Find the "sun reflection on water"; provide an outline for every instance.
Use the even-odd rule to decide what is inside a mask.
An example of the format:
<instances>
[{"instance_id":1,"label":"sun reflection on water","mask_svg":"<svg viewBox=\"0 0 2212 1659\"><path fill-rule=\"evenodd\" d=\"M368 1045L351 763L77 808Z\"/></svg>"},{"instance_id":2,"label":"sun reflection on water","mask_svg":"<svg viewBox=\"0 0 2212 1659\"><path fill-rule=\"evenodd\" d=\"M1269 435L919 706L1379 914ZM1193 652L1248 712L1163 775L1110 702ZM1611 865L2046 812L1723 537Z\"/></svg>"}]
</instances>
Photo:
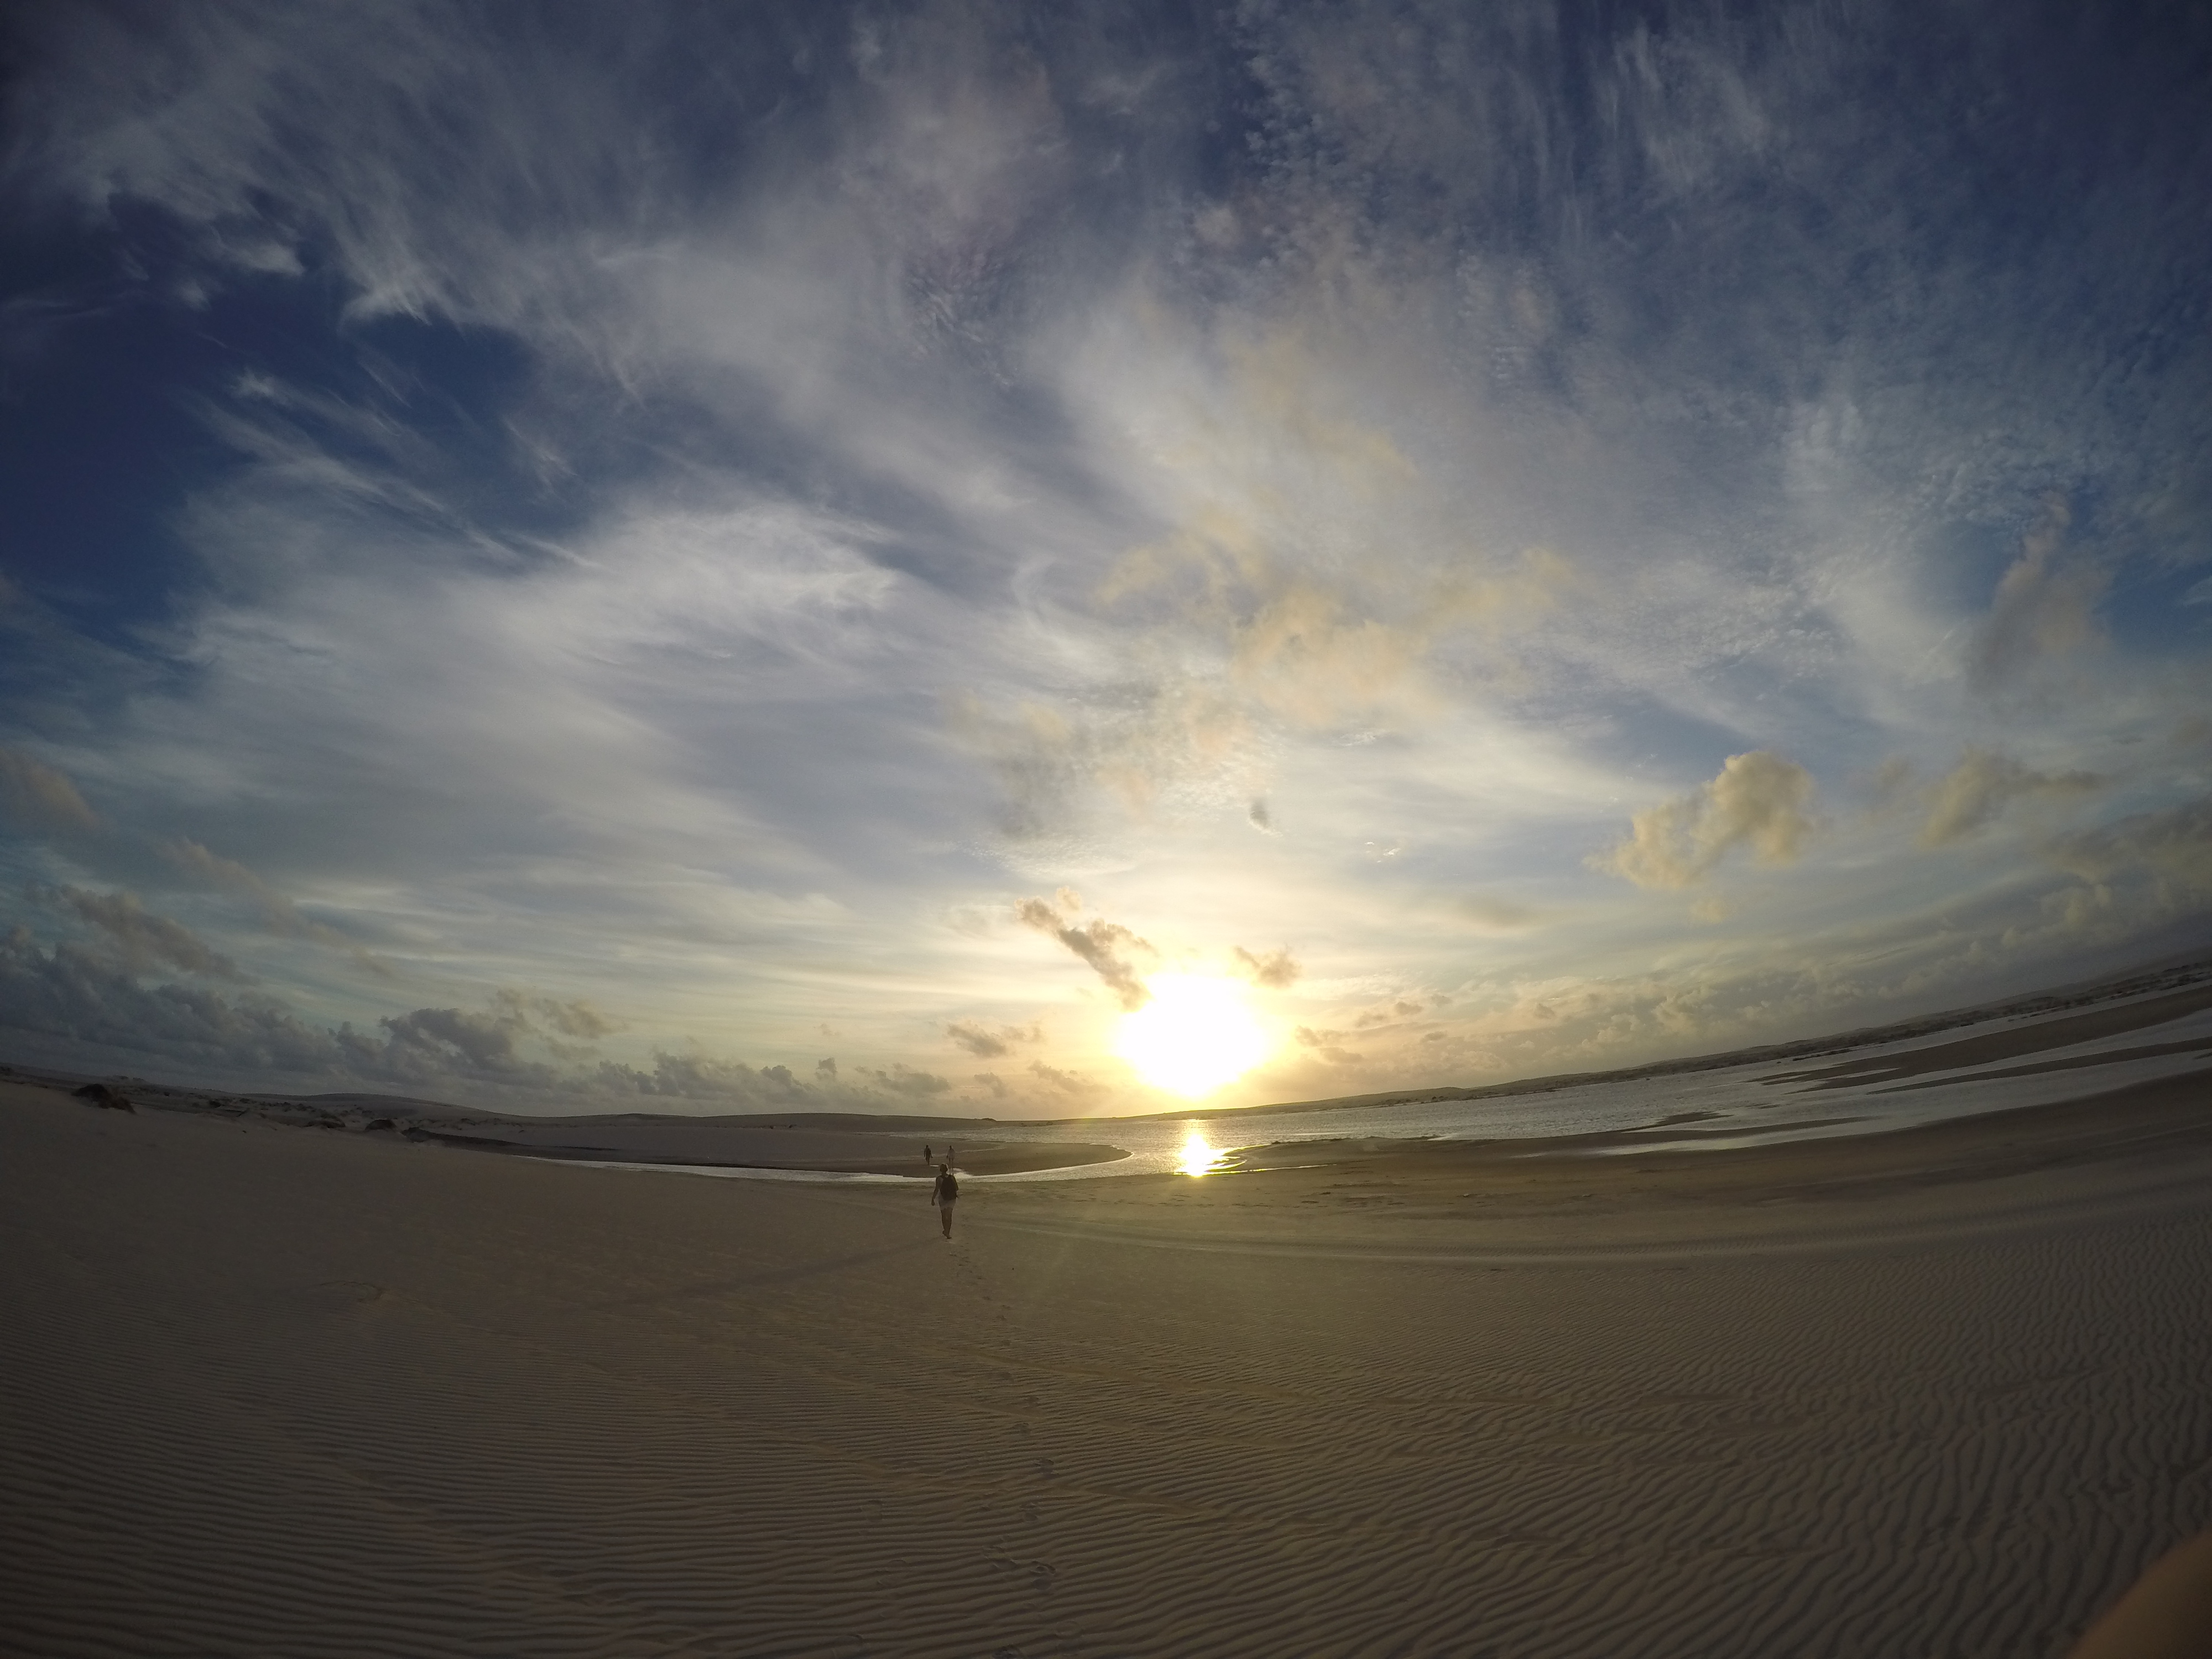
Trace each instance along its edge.
<instances>
[{"instance_id":1,"label":"sun reflection on water","mask_svg":"<svg viewBox=\"0 0 2212 1659\"><path fill-rule=\"evenodd\" d=\"M1224 1168L1227 1155L1213 1147L1199 1125L1192 1124L1188 1127L1178 1168L1179 1172L1192 1176L1201 1176Z\"/></svg>"}]
</instances>

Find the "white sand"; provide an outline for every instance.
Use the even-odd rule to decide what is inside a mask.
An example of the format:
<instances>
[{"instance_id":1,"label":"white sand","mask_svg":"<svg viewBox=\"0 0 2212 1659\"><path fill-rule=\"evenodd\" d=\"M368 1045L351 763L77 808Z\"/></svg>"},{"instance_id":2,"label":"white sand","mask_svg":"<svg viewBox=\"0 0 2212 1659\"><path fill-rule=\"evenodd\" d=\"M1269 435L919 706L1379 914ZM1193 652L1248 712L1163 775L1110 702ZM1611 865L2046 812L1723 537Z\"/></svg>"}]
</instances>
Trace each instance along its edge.
<instances>
[{"instance_id":1,"label":"white sand","mask_svg":"<svg viewBox=\"0 0 2212 1659\"><path fill-rule=\"evenodd\" d=\"M46 1089L0 1084L0 1650L59 1655L2054 1655L2158 1553L2212 1517L2212 1159L2201 1095L2023 1131L2002 1119L1918 1145L1515 1165L1382 1148L1317 1170L969 1188L948 1246L919 1191L811 1188L610 1172L248 1121L95 1110Z\"/></svg>"}]
</instances>

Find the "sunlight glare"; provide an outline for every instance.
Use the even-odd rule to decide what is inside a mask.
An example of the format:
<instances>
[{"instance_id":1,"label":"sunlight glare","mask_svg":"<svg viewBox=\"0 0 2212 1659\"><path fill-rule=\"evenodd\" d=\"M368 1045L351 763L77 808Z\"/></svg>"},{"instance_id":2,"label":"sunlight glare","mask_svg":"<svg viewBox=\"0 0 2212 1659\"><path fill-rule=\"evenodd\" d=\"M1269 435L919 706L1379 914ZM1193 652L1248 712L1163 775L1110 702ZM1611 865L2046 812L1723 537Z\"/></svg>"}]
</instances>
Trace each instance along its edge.
<instances>
[{"instance_id":1,"label":"sunlight glare","mask_svg":"<svg viewBox=\"0 0 2212 1659\"><path fill-rule=\"evenodd\" d=\"M1225 1155L1211 1146L1200 1127L1193 1122L1188 1127L1188 1134L1182 1151L1182 1160L1178 1166L1178 1172L1192 1176L1202 1176L1223 1166Z\"/></svg>"},{"instance_id":2,"label":"sunlight glare","mask_svg":"<svg viewBox=\"0 0 2212 1659\"><path fill-rule=\"evenodd\" d=\"M1270 1043L1265 1030L1246 1005L1242 981L1203 975L1160 975L1146 981L1152 998L1145 1007L1122 1018L1116 1050L1152 1086L1193 1099L1202 1096L1243 1074L1266 1057Z\"/></svg>"}]
</instances>

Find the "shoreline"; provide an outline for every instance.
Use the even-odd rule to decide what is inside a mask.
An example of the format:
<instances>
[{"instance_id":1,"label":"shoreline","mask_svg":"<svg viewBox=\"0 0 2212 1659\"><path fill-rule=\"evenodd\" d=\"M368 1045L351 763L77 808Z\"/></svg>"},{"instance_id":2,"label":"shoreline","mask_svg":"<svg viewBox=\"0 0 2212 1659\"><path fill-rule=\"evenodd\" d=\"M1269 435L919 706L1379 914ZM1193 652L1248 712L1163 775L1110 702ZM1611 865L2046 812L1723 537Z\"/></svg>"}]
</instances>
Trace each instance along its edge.
<instances>
[{"instance_id":1,"label":"shoreline","mask_svg":"<svg viewBox=\"0 0 2212 1659\"><path fill-rule=\"evenodd\" d=\"M1521 1141L1286 1143L1246 1150L1243 1166L1199 1178L1154 1175L993 1188L992 1214L1005 1224L1190 1249L1328 1249L1340 1232L1352 1249L1434 1260L1514 1261L1904 1248L1982 1235L2212 1210L2212 1091L2199 1076L2147 1083L2057 1104L2021 1107L1877 1133L1723 1148L1622 1145L1621 1135L1559 1138L1533 1150Z\"/></svg>"},{"instance_id":2,"label":"shoreline","mask_svg":"<svg viewBox=\"0 0 2212 1659\"><path fill-rule=\"evenodd\" d=\"M818 1158L805 1161L728 1158L704 1158L628 1152L603 1146L508 1140L489 1137L418 1130L415 1138L454 1149L561 1162L740 1176L748 1171L796 1176L873 1176L921 1182L932 1180L928 1167L915 1158L882 1151L856 1158ZM1096 1168L1103 1175L1113 1164L1130 1158L1128 1150L1106 1144L1031 1141L975 1142L959 1156L959 1171L964 1176L1001 1176Z\"/></svg>"},{"instance_id":3,"label":"shoreline","mask_svg":"<svg viewBox=\"0 0 2212 1659\"><path fill-rule=\"evenodd\" d=\"M1468 1086L1445 1085L1358 1096L1233 1107L1191 1107L1116 1118L1007 1119L907 1113L880 1115L805 1110L714 1115L637 1111L537 1115L359 1092L251 1092L21 1064L0 1064L0 1079L67 1089L100 1082L169 1109L260 1113L275 1120L356 1128L373 1121L489 1141L517 1132L536 1143L565 1146L578 1158L596 1151L647 1161L735 1164L756 1160L678 1157L659 1150L636 1158L638 1136L659 1131L756 1135L872 1135L884 1144L870 1163L894 1174L907 1141L963 1137L979 1147L1019 1131L1189 1121L1213 1124L1267 1117L1317 1117L1363 1109L1505 1100L1825 1059L1836 1063L1776 1071L1759 1082L1798 1084L1814 1092L1861 1087L1885 1095L1967 1082L2021 1079L2164 1055L2212 1054L2212 1036L1989 1069L1995 1063L2154 1027L2212 1010L2212 958L2193 956L2102 980L1822 1036L1591 1072L1536 1076ZM589 1130L630 1140L631 1147L558 1139ZM1999 1028L1934 1043L1923 1040L1986 1024ZM812 1168L787 1158L760 1158L758 1168ZM1878 1056L1862 1052L1911 1042L1923 1046Z\"/></svg>"},{"instance_id":4,"label":"shoreline","mask_svg":"<svg viewBox=\"0 0 2212 1659\"><path fill-rule=\"evenodd\" d=\"M1376 1135L1290 1139L1217 1149L1217 1164L1203 1172L1123 1170L1129 1151L1101 1142L972 1141L957 1153L961 1175L983 1177L997 1214L1081 1218L1085 1229L1167 1208L1180 1222L1210 1217L1200 1231L1173 1235L1219 1242L1237 1235L1236 1218L1255 1241L1278 1241L1292 1214L1301 1232L1320 1217L1361 1212L1406 1237L1557 1224L1592 1206L1638 1210L1650 1224L1650 1242L1680 1241L1692 1218L1721 1237L1774 1234L1773 1218L1885 1198L1940 1206L1948 1194L1993 1211L1987 1197L2075 1179L2109 1198L2212 1182L2212 1068L2072 1097L1831 1135L1803 1132L1861 1121L1844 1118L1792 1122L1765 1136L1753 1126L1702 1127L1712 1114L1680 1113L1638 1127L1564 1135L1452 1139ZM248 1104L187 1108L141 1099L151 1113L354 1139L483 1154L494 1161L742 1180L757 1174L779 1186L864 1190L867 1176L910 1192L932 1179L907 1137L804 1129L749 1132L784 1157L700 1157L606 1145L607 1119L587 1143L567 1139L570 1120L543 1120L528 1139L466 1132L443 1120L361 1120ZM619 1123L648 1143L672 1132L726 1143L732 1131L712 1122L627 1117ZM98 1111L80 1095L18 1077L0 1077L0 1098L49 1097L76 1110Z\"/></svg>"},{"instance_id":5,"label":"shoreline","mask_svg":"<svg viewBox=\"0 0 2212 1659\"><path fill-rule=\"evenodd\" d=\"M1838 1102L1838 1115L1768 1122L1707 1110L1676 1111L1641 1124L1567 1134L1296 1136L1219 1147L1207 1181L1346 1164L1370 1170L1390 1160L1394 1179L1433 1188L1486 1171L1618 1160L1650 1171L1656 1160L1686 1158L1714 1180L1756 1181L1743 1172L1802 1164L1808 1146L1860 1148L1822 1156L1860 1182L1902 1159L1949 1158L1990 1135L2028 1141L2043 1160L2087 1156L2092 1144L2117 1133L2162 1144L2196 1146L2203 1121L2212 1120L2212 1066L2100 1089L2093 1068L2104 1060L2212 1054L2212 1035L2099 1054L2053 1058L1990 1073L1991 1083L2080 1073L2081 1092L2051 1103L2000 1104L1904 1123ZM836 1125L639 1114L539 1118L443 1110L419 1102L404 1116L380 1100L337 1105L235 1096L116 1079L106 1082L0 1067L0 1084L76 1095L99 1091L151 1111L355 1134L539 1161L632 1166L742 1178L748 1170L782 1178L875 1176L926 1182L925 1144L937 1158L952 1147L844 1118ZM1133 1150L1106 1140L1030 1138L1014 1132L1029 1125L957 1122L963 1176L1042 1179L1052 1184L1188 1177L1163 1175L1157 1153L1147 1168L1130 1169ZM2057 1046L2029 1028L1762 1079L1830 1090L1865 1073L1884 1095L1917 1090L1964 1048L1978 1065ZM2122 1008L2073 1018L2096 1020L2100 1036L2154 1023ZM1223 1116L1195 1113L1172 1121L1223 1126ZM2210 986L2184 993L2191 1006L2212 998ZM1101 1127L1154 1120L1087 1120Z\"/></svg>"}]
</instances>

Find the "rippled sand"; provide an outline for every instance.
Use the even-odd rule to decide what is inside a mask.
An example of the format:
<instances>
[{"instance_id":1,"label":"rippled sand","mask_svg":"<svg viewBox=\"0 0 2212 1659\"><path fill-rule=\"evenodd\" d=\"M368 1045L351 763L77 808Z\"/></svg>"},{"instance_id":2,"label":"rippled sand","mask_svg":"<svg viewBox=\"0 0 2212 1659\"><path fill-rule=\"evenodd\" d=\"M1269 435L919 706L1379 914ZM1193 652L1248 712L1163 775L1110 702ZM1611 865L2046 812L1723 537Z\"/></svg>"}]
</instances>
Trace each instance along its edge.
<instances>
[{"instance_id":1,"label":"rippled sand","mask_svg":"<svg viewBox=\"0 0 2212 1659\"><path fill-rule=\"evenodd\" d=\"M1244 1175L969 1186L948 1245L918 1189L785 1186L629 1174L204 1115L99 1110L48 1089L0 1084L1 1650L39 1654L1551 1655L2053 1655L2155 1554L2212 1517L2212 1098L2201 1077L2119 1097L1876 1138L1732 1152L1540 1158L1374 1142L1292 1148Z\"/></svg>"}]
</instances>

